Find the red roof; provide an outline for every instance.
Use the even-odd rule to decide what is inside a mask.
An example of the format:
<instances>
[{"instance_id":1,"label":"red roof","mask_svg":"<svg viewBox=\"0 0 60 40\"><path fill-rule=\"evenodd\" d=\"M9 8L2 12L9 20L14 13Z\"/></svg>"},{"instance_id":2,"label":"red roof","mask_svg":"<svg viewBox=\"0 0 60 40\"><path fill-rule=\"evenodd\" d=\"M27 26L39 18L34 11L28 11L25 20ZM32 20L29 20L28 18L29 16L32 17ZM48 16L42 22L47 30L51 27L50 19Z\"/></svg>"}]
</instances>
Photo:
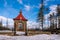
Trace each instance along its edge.
<instances>
[{"instance_id":1,"label":"red roof","mask_svg":"<svg viewBox=\"0 0 60 40\"><path fill-rule=\"evenodd\" d=\"M13 19L16 20L20 20L27 21L27 19L24 19L26 18L22 15L22 11L20 11L19 15L15 18Z\"/></svg>"}]
</instances>

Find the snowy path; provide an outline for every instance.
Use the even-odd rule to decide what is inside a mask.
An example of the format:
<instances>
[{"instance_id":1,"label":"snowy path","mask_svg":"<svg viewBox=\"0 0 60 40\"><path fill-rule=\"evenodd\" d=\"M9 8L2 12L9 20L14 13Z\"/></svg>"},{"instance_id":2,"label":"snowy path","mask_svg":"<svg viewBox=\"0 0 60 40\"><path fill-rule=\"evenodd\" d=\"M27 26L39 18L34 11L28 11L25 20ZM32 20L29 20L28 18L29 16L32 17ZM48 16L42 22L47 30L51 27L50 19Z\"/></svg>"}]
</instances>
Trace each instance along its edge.
<instances>
[{"instance_id":1,"label":"snowy path","mask_svg":"<svg viewBox=\"0 0 60 40\"><path fill-rule=\"evenodd\" d=\"M39 34L41 35L29 36L10 36L0 35L0 40L60 40L60 35L54 35L56 34L51 35L43 34Z\"/></svg>"}]
</instances>

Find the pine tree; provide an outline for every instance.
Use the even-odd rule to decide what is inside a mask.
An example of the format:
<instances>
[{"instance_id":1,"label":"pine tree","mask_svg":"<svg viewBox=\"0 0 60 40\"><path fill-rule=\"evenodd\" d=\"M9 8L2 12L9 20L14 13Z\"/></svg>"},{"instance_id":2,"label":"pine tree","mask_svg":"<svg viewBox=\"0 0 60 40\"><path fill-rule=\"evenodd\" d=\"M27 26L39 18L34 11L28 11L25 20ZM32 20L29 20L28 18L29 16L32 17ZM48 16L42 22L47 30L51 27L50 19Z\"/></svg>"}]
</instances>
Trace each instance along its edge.
<instances>
[{"instance_id":1,"label":"pine tree","mask_svg":"<svg viewBox=\"0 0 60 40\"><path fill-rule=\"evenodd\" d=\"M44 17L43 13L44 11L44 7L43 0L41 0L41 7L40 7L38 15L37 20L39 23L39 28L41 25L43 31L43 21Z\"/></svg>"}]
</instances>

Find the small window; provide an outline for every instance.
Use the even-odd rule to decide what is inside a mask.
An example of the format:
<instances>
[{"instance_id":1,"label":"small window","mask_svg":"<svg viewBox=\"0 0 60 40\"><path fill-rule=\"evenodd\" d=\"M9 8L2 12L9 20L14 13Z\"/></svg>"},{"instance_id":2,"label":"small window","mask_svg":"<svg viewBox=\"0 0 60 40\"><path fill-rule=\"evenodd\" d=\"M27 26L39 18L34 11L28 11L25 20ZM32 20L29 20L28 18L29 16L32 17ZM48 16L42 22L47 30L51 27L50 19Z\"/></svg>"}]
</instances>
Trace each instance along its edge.
<instances>
[{"instance_id":1,"label":"small window","mask_svg":"<svg viewBox=\"0 0 60 40\"><path fill-rule=\"evenodd\" d=\"M21 23L19 23L18 26L20 29L23 29L23 24Z\"/></svg>"}]
</instances>

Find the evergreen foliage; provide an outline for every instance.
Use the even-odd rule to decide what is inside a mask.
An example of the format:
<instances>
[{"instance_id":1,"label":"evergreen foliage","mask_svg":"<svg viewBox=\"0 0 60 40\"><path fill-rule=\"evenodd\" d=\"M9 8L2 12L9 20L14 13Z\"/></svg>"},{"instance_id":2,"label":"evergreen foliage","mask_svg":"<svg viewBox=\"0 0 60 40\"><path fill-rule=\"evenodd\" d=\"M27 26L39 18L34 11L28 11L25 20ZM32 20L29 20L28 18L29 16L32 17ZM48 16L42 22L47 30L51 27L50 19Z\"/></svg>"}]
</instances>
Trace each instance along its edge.
<instances>
[{"instance_id":1,"label":"evergreen foliage","mask_svg":"<svg viewBox=\"0 0 60 40\"><path fill-rule=\"evenodd\" d=\"M43 31L43 21L44 17L43 13L44 11L44 7L43 0L41 0L41 6L39 10L38 17L37 15L37 20L39 23L39 28L41 25Z\"/></svg>"}]
</instances>

